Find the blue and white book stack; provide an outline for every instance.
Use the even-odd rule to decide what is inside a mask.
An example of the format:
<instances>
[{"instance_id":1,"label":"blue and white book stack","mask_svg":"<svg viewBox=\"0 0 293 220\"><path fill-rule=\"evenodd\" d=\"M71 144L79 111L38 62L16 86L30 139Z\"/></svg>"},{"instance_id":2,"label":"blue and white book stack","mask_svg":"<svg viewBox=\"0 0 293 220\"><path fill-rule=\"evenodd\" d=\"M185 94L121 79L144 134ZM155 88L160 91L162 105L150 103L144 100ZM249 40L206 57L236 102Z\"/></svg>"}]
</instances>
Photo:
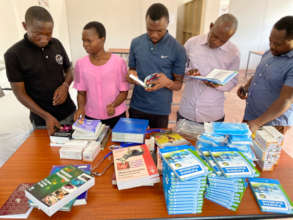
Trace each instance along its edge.
<instances>
[{"instance_id":1,"label":"blue and white book stack","mask_svg":"<svg viewBox=\"0 0 293 220\"><path fill-rule=\"evenodd\" d=\"M206 188L206 182L208 171L207 167L200 157L195 151L195 147L184 145L180 146L168 147L164 149L160 149L160 153L162 158L163 164L163 186L166 203L168 214L193 214L202 212L203 200L204 192Z\"/></svg>"},{"instance_id":2,"label":"blue and white book stack","mask_svg":"<svg viewBox=\"0 0 293 220\"><path fill-rule=\"evenodd\" d=\"M224 207L233 211L237 210L240 204L246 188L246 184L244 179L240 178L227 178L223 176L209 176L208 179L208 186L206 191L205 198L206 198Z\"/></svg>"},{"instance_id":3,"label":"blue and white book stack","mask_svg":"<svg viewBox=\"0 0 293 220\"><path fill-rule=\"evenodd\" d=\"M245 155L247 159L251 162L256 161L256 157L252 149L252 144L253 146L251 135L251 131L246 123L238 123L218 122L214 122L210 123L205 123L205 133L198 138L199 142L208 143L216 147L225 146L232 148L237 148L241 153Z\"/></svg>"},{"instance_id":4,"label":"blue and white book stack","mask_svg":"<svg viewBox=\"0 0 293 220\"><path fill-rule=\"evenodd\" d=\"M209 165L214 171L208 175L208 184L206 192L205 197L206 198L228 209L235 211L237 210L239 206L246 188L245 177L254 177L259 176L259 172L253 165L239 150L235 148L225 147L215 147L211 144L205 143L198 143L197 146L202 157Z\"/></svg>"},{"instance_id":5,"label":"blue and white book stack","mask_svg":"<svg viewBox=\"0 0 293 220\"><path fill-rule=\"evenodd\" d=\"M120 118L119 120L114 127L112 131L112 142L123 142L140 143L140 144L144 143L144 138L149 122L148 120L132 118Z\"/></svg>"}]
</instances>

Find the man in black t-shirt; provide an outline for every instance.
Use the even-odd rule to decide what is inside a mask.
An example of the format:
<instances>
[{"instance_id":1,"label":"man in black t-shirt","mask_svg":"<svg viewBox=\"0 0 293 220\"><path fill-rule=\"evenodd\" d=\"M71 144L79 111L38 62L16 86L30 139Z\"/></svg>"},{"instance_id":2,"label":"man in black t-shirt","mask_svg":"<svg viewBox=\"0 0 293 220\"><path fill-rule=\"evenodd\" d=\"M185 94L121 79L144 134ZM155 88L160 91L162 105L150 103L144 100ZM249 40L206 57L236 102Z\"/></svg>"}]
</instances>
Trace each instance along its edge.
<instances>
[{"instance_id":1,"label":"man in black t-shirt","mask_svg":"<svg viewBox=\"0 0 293 220\"><path fill-rule=\"evenodd\" d=\"M26 11L25 18L25 22L23 22L23 26L26 31L24 39L18 42L8 49L4 56L5 60L7 76L10 82L14 93L18 100L30 110L30 119L35 128L47 127L49 135L54 132L55 127L59 128L62 121L72 118L75 108L74 104L68 93L69 87L73 79L72 74L72 67L67 55L60 41L52 37L53 27L53 19L47 10L38 6L33 6Z\"/></svg>"}]
</instances>

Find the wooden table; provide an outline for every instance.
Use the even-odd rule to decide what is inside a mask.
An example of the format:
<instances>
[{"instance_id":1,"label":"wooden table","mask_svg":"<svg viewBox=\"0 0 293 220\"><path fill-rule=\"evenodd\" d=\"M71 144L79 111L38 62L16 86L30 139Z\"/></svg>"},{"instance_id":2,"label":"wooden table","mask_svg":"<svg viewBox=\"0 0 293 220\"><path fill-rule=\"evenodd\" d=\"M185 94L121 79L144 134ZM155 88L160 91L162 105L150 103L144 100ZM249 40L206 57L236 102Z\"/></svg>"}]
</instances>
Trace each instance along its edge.
<instances>
[{"instance_id":1,"label":"wooden table","mask_svg":"<svg viewBox=\"0 0 293 220\"><path fill-rule=\"evenodd\" d=\"M57 212L49 219L87 219L124 219L161 218L168 218L181 217L197 219L205 218L203 219L243 218L247 219L266 218L273 218L290 217L289 215L273 214L268 214L261 212L257 204L249 187L247 189L237 212L231 211L210 201L205 199L202 214L190 215L168 215L165 204L161 182L153 187L142 187L119 191L117 188L111 185L113 171L113 167L108 170L104 176L96 177L96 185L88 191L88 204L84 206L77 206L73 207L71 212ZM49 146L49 139L45 130L38 130L33 132L25 142L7 162L3 166L0 170L0 207L4 203L16 187L21 183L34 183L47 176L53 165L78 164L84 163L82 161L66 160L59 160L58 148ZM288 194L290 198L293 198L293 159L284 152L282 152L280 161L273 172L262 172L261 177L278 179ZM48 219L49 217L40 210L34 209L28 219ZM109 151L104 149L98 156L98 160ZM105 161L103 165L106 166L109 161Z\"/></svg>"}]
</instances>

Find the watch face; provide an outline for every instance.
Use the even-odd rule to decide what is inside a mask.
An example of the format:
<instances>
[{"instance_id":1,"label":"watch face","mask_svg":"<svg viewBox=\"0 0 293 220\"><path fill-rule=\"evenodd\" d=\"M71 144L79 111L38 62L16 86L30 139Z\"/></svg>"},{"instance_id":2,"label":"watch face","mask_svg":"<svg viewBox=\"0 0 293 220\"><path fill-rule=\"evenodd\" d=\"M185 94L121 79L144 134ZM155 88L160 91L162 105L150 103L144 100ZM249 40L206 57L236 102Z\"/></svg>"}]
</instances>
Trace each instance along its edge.
<instances>
[{"instance_id":1,"label":"watch face","mask_svg":"<svg viewBox=\"0 0 293 220\"><path fill-rule=\"evenodd\" d=\"M144 79L144 82L147 86L149 88L154 86L154 84L152 84L152 81L156 80L158 77L157 73L153 73L149 75Z\"/></svg>"}]
</instances>

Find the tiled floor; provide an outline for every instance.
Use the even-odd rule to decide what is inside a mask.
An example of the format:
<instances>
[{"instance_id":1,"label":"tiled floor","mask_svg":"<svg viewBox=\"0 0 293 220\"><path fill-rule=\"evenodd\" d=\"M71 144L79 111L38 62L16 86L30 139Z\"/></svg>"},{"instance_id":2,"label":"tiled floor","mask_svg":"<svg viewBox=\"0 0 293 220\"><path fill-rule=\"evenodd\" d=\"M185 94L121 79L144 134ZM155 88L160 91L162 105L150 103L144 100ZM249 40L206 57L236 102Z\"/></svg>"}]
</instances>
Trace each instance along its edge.
<instances>
[{"instance_id":1,"label":"tiled floor","mask_svg":"<svg viewBox=\"0 0 293 220\"><path fill-rule=\"evenodd\" d=\"M226 98L225 105L225 121L230 122L241 122L243 118L245 106L245 101L239 99L236 93L239 86L245 83L245 79L243 71L241 71L238 86L236 87L231 91L225 94ZM178 110L178 103L180 102L181 94L183 90L182 88L180 91L174 93L172 111L169 118L170 123L169 127L173 127L176 125L173 123L176 119L176 113ZM293 142L293 128L287 132L285 140L284 149L287 153L293 157L293 147L291 146Z\"/></svg>"}]
</instances>

